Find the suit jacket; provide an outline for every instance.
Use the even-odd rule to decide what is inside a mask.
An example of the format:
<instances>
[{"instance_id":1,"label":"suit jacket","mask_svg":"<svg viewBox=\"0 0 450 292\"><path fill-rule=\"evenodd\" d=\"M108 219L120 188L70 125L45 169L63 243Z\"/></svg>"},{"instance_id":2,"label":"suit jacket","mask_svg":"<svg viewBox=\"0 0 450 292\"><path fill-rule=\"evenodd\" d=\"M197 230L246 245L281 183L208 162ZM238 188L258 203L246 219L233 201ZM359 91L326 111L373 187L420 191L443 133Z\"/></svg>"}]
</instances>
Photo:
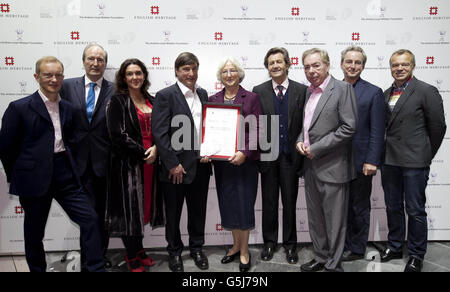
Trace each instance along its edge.
<instances>
[{"instance_id":1,"label":"suit jacket","mask_svg":"<svg viewBox=\"0 0 450 292\"><path fill-rule=\"evenodd\" d=\"M26 197L39 197L45 195L49 190L52 179L53 171L53 166L54 144L55 136L53 124L47 109L38 92L34 94L10 103L4 114L2 121L2 126L0 132L0 158L3 164L10 187L10 194ZM75 165L71 155L71 148L73 144L73 109L67 101L62 100L59 104L62 138L73 169ZM78 177L75 175L78 183L79 183Z\"/></svg>"},{"instance_id":2,"label":"suit jacket","mask_svg":"<svg viewBox=\"0 0 450 292\"><path fill-rule=\"evenodd\" d=\"M94 110L91 123L89 123L86 112L85 77L81 77L64 80L61 92L61 97L71 103L75 110L74 118L76 146L74 149L74 155L80 175L84 174L86 170L88 161L91 161L93 171L99 177L105 177L107 169L109 156L110 146L111 145L107 129L106 118L106 106L110 98L114 92L114 88L113 84L105 79L103 79L102 85Z\"/></svg>"},{"instance_id":3,"label":"suit jacket","mask_svg":"<svg viewBox=\"0 0 450 292\"><path fill-rule=\"evenodd\" d=\"M177 84L175 84L156 93L152 116L152 131L154 138L162 164L160 175L160 179L165 182L171 182L168 178L169 170L181 164L187 173L183 178L183 184L191 184L196 176L197 164L199 157L199 146L196 142L198 138L195 132L195 127L193 118L185 97ZM184 139L190 139L190 144L188 149L174 149L171 141L173 134L180 135L179 141L183 142ZM196 90L202 104L208 101L208 95L205 90L200 88ZM172 124L172 119L177 116L186 118L189 122L189 125L177 124L179 123ZM181 135L182 131L183 126L190 127L190 137ZM209 171L212 172L211 167L208 163Z\"/></svg>"},{"instance_id":4,"label":"suit jacket","mask_svg":"<svg viewBox=\"0 0 450 292\"><path fill-rule=\"evenodd\" d=\"M443 140L446 130L445 118L442 98L437 88L419 80L413 77L405 90L398 100L392 112L389 110L388 103L392 89L392 86L384 92L387 109L387 118L386 139L384 164L396 166L418 168L426 167L430 165L433 158L436 154Z\"/></svg>"},{"instance_id":5,"label":"suit jacket","mask_svg":"<svg viewBox=\"0 0 450 292\"><path fill-rule=\"evenodd\" d=\"M311 151L314 157L311 161L311 168L319 180L330 183L344 183L348 182L356 177L356 172L354 167L352 145L352 138L356 131L357 123L357 105L354 91L352 87L349 83L337 80L332 76L320 99L315 109L309 130L309 135L311 146ZM298 138L297 142L304 142L304 131L302 131ZM311 94L308 89L305 106Z\"/></svg>"},{"instance_id":6,"label":"suit jacket","mask_svg":"<svg viewBox=\"0 0 450 292\"><path fill-rule=\"evenodd\" d=\"M241 115L245 118L250 115L256 116L257 124L259 121L259 117L261 114L261 107L259 98L258 94L251 92L247 91L240 86L239 90L234 101L234 104L242 104L242 110ZM245 124L245 139L244 143L245 147L244 149L238 149L244 153L247 159L254 160L259 160L259 152L257 149L251 150L250 147L250 139L256 139L254 140L257 144L258 134L258 124L251 128L249 124ZM217 93L209 98L209 102L220 103L224 103L225 88L223 90Z\"/></svg>"},{"instance_id":7,"label":"suit jacket","mask_svg":"<svg viewBox=\"0 0 450 292\"><path fill-rule=\"evenodd\" d=\"M288 132L291 151L290 150L291 159L297 167L299 176L301 171L303 158L296 149L296 140L302 129L304 105L307 87L299 83L289 79L288 97L289 101L288 120ZM266 132L269 140L271 136L271 123L270 116L275 116L275 110L273 102L273 97L275 93L272 86L272 79L253 88L253 91L259 95L262 109L262 115L268 115L268 120ZM266 172L271 165L271 161L260 161L260 172ZM278 130L276 134L278 136Z\"/></svg>"},{"instance_id":8,"label":"suit jacket","mask_svg":"<svg viewBox=\"0 0 450 292\"><path fill-rule=\"evenodd\" d=\"M353 146L356 171L361 172L365 163L369 163L378 166L380 166L384 146L384 142L386 119L386 114L383 91L380 88L360 78L353 86L355 92L358 111L357 131L353 137Z\"/></svg>"}]
</instances>

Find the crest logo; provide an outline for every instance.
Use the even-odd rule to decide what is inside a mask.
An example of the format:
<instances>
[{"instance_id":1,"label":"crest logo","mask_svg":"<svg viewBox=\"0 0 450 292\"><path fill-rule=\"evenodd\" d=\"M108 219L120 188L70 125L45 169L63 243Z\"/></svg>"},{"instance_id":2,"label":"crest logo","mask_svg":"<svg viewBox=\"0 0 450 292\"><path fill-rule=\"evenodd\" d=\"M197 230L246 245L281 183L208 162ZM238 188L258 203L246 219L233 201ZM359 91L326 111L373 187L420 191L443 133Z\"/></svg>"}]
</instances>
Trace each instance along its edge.
<instances>
[{"instance_id":1,"label":"crest logo","mask_svg":"<svg viewBox=\"0 0 450 292\"><path fill-rule=\"evenodd\" d=\"M171 31L163 31L164 39L165 42L170 42L170 39Z\"/></svg>"},{"instance_id":2,"label":"crest logo","mask_svg":"<svg viewBox=\"0 0 450 292\"><path fill-rule=\"evenodd\" d=\"M426 64L429 65L433 65L434 63L434 56L428 56L426 59Z\"/></svg>"},{"instance_id":3,"label":"crest logo","mask_svg":"<svg viewBox=\"0 0 450 292\"><path fill-rule=\"evenodd\" d=\"M437 89L441 90L439 89L441 89L441 84L442 86L443 80L441 79L437 79L439 80L435 80ZM433 173L431 173L431 176L433 176Z\"/></svg>"},{"instance_id":4,"label":"crest logo","mask_svg":"<svg viewBox=\"0 0 450 292\"><path fill-rule=\"evenodd\" d=\"M249 6L241 6L242 16L242 18L246 18L247 17L248 7Z\"/></svg>"},{"instance_id":5,"label":"crest logo","mask_svg":"<svg viewBox=\"0 0 450 292\"><path fill-rule=\"evenodd\" d=\"M292 17L293 16L299 16L300 14L300 8L298 7L293 7L291 10Z\"/></svg>"},{"instance_id":6,"label":"crest logo","mask_svg":"<svg viewBox=\"0 0 450 292\"><path fill-rule=\"evenodd\" d=\"M17 41L21 41L19 42L23 41L23 35L24 31L22 29L19 29L15 30L15 31L17 35Z\"/></svg>"},{"instance_id":7,"label":"crest logo","mask_svg":"<svg viewBox=\"0 0 450 292\"><path fill-rule=\"evenodd\" d=\"M223 33L221 32L215 32L214 39L217 41L222 41L223 39Z\"/></svg>"},{"instance_id":8,"label":"crest logo","mask_svg":"<svg viewBox=\"0 0 450 292\"><path fill-rule=\"evenodd\" d=\"M308 42L308 38L310 33L309 31L304 31L302 32L303 36L303 42L306 43Z\"/></svg>"},{"instance_id":9,"label":"crest logo","mask_svg":"<svg viewBox=\"0 0 450 292\"><path fill-rule=\"evenodd\" d=\"M151 14L154 15L159 15L160 11L159 10L159 6L151 6Z\"/></svg>"},{"instance_id":10,"label":"crest logo","mask_svg":"<svg viewBox=\"0 0 450 292\"><path fill-rule=\"evenodd\" d=\"M386 8L387 10L386 6L380 6L380 18L384 18L385 16Z\"/></svg>"},{"instance_id":11,"label":"crest logo","mask_svg":"<svg viewBox=\"0 0 450 292\"><path fill-rule=\"evenodd\" d=\"M247 68L248 56L241 56L242 65L245 69L246 66Z\"/></svg>"},{"instance_id":12,"label":"crest logo","mask_svg":"<svg viewBox=\"0 0 450 292\"><path fill-rule=\"evenodd\" d=\"M429 14L432 15L437 15L438 13L438 7L434 6L435 7L430 7L429 10Z\"/></svg>"},{"instance_id":13,"label":"crest logo","mask_svg":"<svg viewBox=\"0 0 450 292\"><path fill-rule=\"evenodd\" d=\"M5 57L5 65L8 66L13 66L15 64L15 60L14 57Z\"/></svg>"},{"instance_id":14,"label":"crest logo","mask_svg":"<svg viewBox=\"0 0 450 292\"><path fill-rule=\"evenodd\" d=\"M103 16L105 15L105 11L106 5L102 3L98 4L97 6L99 10L99 16Z\"/></svg>"},{"instance_id":15,"label":"crest logo","mask_svg":"<svg viewBox=\"0 0 450 292\"><path fill-rule=\"evenodd\" d=\"M77 31L73 31L69 34L71 35L71 39L74 40L80 40L80 33Z\"/></svg>"},{"instance_id":16,"label":"crest logo","mask_svg":"<svg viewBox=\"0 0 450 292\"><path fill-rule=\"evenodd\" d=\"M360 34L359 32L355 32L353 33L352 34L352 41L359 41L360 39Z\"/></svg>"},{"instance_id":17,"label":"crest logo","mask_svg":"<svg viewBox=\"0 0 450 292\"><path fill-rule=\"evenodd\" d=\"M19 83L21 90L21 94L25 94L26 93L26 89L27 83L26 81L20 81Z\"/></svg>"},{"instance_id":18,"label":"crest logo","mask_svg":"<svg viewBox=\"0 0 450 292\"><path fill-rule=\"evenodd\" d=\"M1 13L10 13L10 4L1 3L0 5L0 9Z\"/></svg>"},{"instance_id":19,"label":"crest logo","mask_svg":"<svg viewBox=\"0 0 450 292\"><path fill-rule=\"evenodd\" d=\"M446 41L445 40L446 31L439 31L440 39L439 41L442 42Z\"/></svg>"},{"instance_id":20,"label":"crest logo","mask_svg":"<svg viewBox=\"0 0 450 292\"><path fill-rule=\"evenodd\" d=\"M161 62L160 57L153 57L152 60L152 65L157 66L159 66Z\"/></svg>"},{"instance_id":21,"label":"crest logo","mask_svg":"<svg viewBox=\"0 0 450 292\"><path fill-rule=\"evenodd\" d=\"M378 63L378 67L381 68L383 67L384 57L385 56L379 56L377 57Z\"/></svg>"}]
</instances>

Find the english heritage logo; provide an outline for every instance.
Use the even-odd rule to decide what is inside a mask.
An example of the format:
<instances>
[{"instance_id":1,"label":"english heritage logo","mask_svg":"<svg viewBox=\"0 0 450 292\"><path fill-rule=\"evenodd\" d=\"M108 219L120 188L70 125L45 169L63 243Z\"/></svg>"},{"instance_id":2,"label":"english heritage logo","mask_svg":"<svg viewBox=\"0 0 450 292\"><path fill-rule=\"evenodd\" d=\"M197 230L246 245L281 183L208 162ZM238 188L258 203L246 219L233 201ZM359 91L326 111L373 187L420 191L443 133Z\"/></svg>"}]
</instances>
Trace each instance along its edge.
<instances>
[{"instance_id":1,"label":"english heritage logo","mask_svg":"<svg viewBox=\"0 0 450 292\"><path fill-rule=\"evenodd\" d=\"M300 65L299 64L299 57L291 57L291 65L296 66Z\"/></svg>"},{"instance_id":2,"label":"english heritage logo","mask_svg":"<svg viewBox=\"0 0 450 292\"><path fill-rule=\"evenodd\" d=\"M429 10L429 14L433 16L438 14L438 7L434 6L432 7L430 7Z\"/></svg>"},{"instance_id":3,"label":"english heritage logo","mask_svg":"<svg viewBox=\"0 0 450 292\"><path fill-rule=\"evenodd\" d=\"M6 3L1 3L0 5L0 9L1 13L10 13L10 4Z\"/></svg>"},{"instance_id":4,"label":"english heritage logo","mask_svg":"<svg viewBox=\"0 0 450 292\"><path fill-rule=\"evenodd\" d=\"M80 40L80 32L78 31L72 31L70 34L71 41L72 40Z\"/></svg>"},{"instance_id":5,"label":"english heritage logo","mask_svg":"<svg viewBox=\"0 0 450 292\"><path fill-rule=\"evenodd\" d=\"M356 32L352 33L352 41L360 41L360 34L359 32Z\"/></svg>"},{"instance_id":6,"label":"english heritage logo","mask_svg":"<svg viewBox=\"0 0 450 292\"><path fill-rule=\"evenodd\" d=\"M344 45L346 46L353 45L368 46L377 44L374 42L361 42L362 34L359 32L352 32L351 35L351 42L336 42L336 45Z\"/></svg>"},{"instance_id":7,"label":"english heritage logo","mask_svg":"<svg viewBox=\"0 0 450 292\"><path fill-rule=\"evenodd\" d=\"M215 40L218 41L222 41L223 39L223 33L221 32L215 32L214 37Z\"/></svg>"},{"instance_id":8,"label":"english heritage logo","mask_svg":"<svg viewBox=\"0 0 450 292\"><path fill-rule=\"evenodd\" d=\"M151 6L151 15L159 15L160 11L159 10L159 6Z\"/></svg>"},{"instance_id":9,"label":"english heritage logo","mask_svg":"<svg viewBox=\"0 0 450 292\"><path fill-rule=\"evenodd\" d=\"M14 57L5 57L5 65L8 66L13 66L15 64L15 60Z\"/></svg>"},{"instance_id":10,"label":"english heritage logo","mask_svg":"<svg viewBox=\"0 0 450 292\"><path fill-rule=\"evenodd\" d=\"M19 215L24 214L24 212L23 207L19 206L15 206L14 209L14 214Z\"/></svg>"},{"instance_id":11,"label":"english heritage logo","mask_svg":"<svg viewBox=\"0 0 450 292\"><path fill-rule=\"evenodd\" d=\"M161 15L163 11L163 9L158 5L151 5L147 7L146 6L145 10L148 14L144 16L134 16L134 19L143 20L176 20L177 17L175 16L167 16Z\"/></svg>"},{"instance_id":12,"label":"english heritage logo","mask_svg":"<svg viewBox=\"0 0 450 292\"><path fill-rule=\"evenodd\" d=\"M438 6L432 6L427 9L427 14L430 16L419 16L413 17L413 20L450 20L450 16L443 16L439 14L440 11Z\"/></svg>"},{"instance_id":13,"label":"english heritage logo","mask_svg":"<svg viewBox=\"0 0 450 292\"><path fill-rule=\"evenodd\" d=\"M296 6L292 7L291 6L289 13L289 17L283 16L276 16L275 19L277 21L314 21L317 19L314 17L301 16L301 14L304 14L304 12L300 7Z\"/></svg>"},{"instance_id":14,"label":"english heritage logo","mask_svg":"<svg viewBox=\"0 0 450 292\"><path fill-rule=\"evenodd\" d=\"M428 56L426 59L426 64L429 65L434 65L435 58L432 56Z\"/></svg>"},{"instance_id":15,"label":"english heritage logo","mask_svg":"<svg viewBox=\"0 0 450 292\"><path fill-rule=\"evenodd\" d=\"M153 57L152 60L152 65L156 66L160 66L161 65L161 61L160 57Z\"/></svg>"},{"instance_id":16,"label":"english heritage logo","mask_svg":"<svg viewBox=\"0 0 450 292\"><path fill-rule=\"evenodd\" d=\"M293 16L299 16L300 14L300 8L298 7L293 7L291 10L292 17Z\"/></svg>"}]
</instances>

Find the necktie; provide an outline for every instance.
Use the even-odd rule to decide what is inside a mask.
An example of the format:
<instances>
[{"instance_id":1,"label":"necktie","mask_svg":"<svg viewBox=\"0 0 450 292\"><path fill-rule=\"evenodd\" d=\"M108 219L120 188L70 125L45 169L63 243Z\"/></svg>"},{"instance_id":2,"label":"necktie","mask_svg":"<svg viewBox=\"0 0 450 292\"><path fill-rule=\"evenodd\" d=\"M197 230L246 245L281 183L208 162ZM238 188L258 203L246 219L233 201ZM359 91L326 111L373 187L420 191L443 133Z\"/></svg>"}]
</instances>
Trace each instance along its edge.
<instances>
[{"instance_id":1,"label":"necktie","mask_svg":"<svg viewBox=\"0 0 450 292\"><path fill-rule=\"evenodd\" d=\"M280 85L278 86L277 87L279 91L277 96L281 101L283 98L283 91L284 87Z\"/></svg>"},{"instance_id":2,"label":"necktie","mask_svg":"<svg viewBox=\"0 0 450 292\"><path fill-rule=\"evenodd\" d=\"M97 84L95 83L90 83L90 87L86 103L86 107L87 115L89 123L91 122L92 118L92 116L95 104L95 91L94 89Z\"/></svg>"}]
</instances>

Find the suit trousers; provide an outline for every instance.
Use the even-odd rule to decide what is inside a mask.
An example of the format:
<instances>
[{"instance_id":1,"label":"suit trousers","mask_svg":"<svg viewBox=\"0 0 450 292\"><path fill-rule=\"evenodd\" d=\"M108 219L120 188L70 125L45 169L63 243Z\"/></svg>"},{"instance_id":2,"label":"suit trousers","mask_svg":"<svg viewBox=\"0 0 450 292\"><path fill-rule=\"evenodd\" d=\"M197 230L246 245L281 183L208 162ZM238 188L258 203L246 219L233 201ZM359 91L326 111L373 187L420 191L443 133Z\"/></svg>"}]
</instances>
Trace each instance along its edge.
<instances>
[{"instance_id":1,"label":"suit trousers","mask_svg":"<svg viewBox=\"0 0 450 292\"><path fill-rule=\"evenodd\" d=\"M405 208L408 216L408 224L407 245L409 255L416 258L423 259L426 254L428 229L427 224L427 214L425 210L426 197L425 190L428 182L430 167L420 168L411 168L383 165L381 170L382 176L382 184L385 196L385 200L388 225L388 243L387 247L396 252L401 252L406 233L405 212Z\"/></svg>"},{"instance_id":2,"label":"suit trousers","mask_svg":"<svg viewBox=\"0 0 450 292\"><path fill-rule=\"evenodd\" d=\"M105 227L106 196L107 182L106 177L98 177L93 170L91 161L88 161L85 172L81 177L81 182L85 190L90 203L96 212L98 216L98 223L100 234L102 251L104 256L106 254L109 243L109 235ZM83 249L81 249L81 261L83 264L85 258ZM80 239L80 247L81 245L81 237Z\"/></svg>"},{"instance_id":3,"label":"suit trousers","mask_svg":"<svg viewBox=\"0 0 450 292\"><path fill-rule=\"evenodd\" d=\"M82 240L81 244L85 252L87 270L91 272L105 272L98 227L98 217L94 210L91 206L85 193L79 186L75 180L68 157L65 153L54 155L53 169L54 169L50 188L45 196L34 198L28 198L20 197L19 200L25 212L24 229L25 247L26 259L31 272L46 272L46 261L43 243L46 223L53 199L57 201L72 221L79 225Z\"/></svg>"},{"instance_id":4,"label":"suit trousers","mask_svg":"<svg viewBox=\"0 0 450 292\"><path fill-rule=\"evenodd\" d=\"M177 185L169 182L161 182L162 192L163 190L166 216L166 239L168 243L167 249L170 255L175 256L180 256L184 247L181 237L180 228L180 223L184 200L186 199L188 223L189 242L189 246L191 253L200 252L204 243L204 234L206 215L207 199L210 175L209 167L198 162L196 175L194 181L190 184L181 184Z\"/></svg>"},{"instance_id":5,"label":"suit trousers","mask_svg":"<svg viewBox=\"0 0 450 292\"><path fill-rule=\"evenodd\" d=\"M312 169L306 165L311 162L306 162L305 175L305 192L310 236L313 244L316 261L325 265L325 268L329 270L342 271L341 260L344 250L345 244L349 189L349 183L331 183L320 181L317 177Z\"/></svg>"},{"instance_id":6,"label":"suit trousers","mask_svg":"<svg viewBox=\"0 0 450 292\"><path fill-rule=\"evenodd\" d=\"M345 246L345 250L348 250L356 254L365 254L369 234L371 205L370 199L372 190L372 182L373 176L367 176L360 172L357 172L357 178L351 181L350 186L349 206L348 211L347 230Z\"/></svg>"},{"instance_id":7,"label":"suit trousers","mask_svg":"<svg viewBox=\"0 0 450 292\"><path fill-rule=\"evenodd\" d=\"M283 236L283 245L285 249L289 249L296 248L297 239L296 216L296 205L298 194L299 176L298 178L296 166L290 158L290 155L281 153L276 161L270 162L271 164L266 172L261 173L262 203L262 227L264 244L269 247L275 247L278 242L278 229L279 225L278 220L279 203L280 189L281 191L281 199L283 207Z\"/></svg>"}]
</instances>

